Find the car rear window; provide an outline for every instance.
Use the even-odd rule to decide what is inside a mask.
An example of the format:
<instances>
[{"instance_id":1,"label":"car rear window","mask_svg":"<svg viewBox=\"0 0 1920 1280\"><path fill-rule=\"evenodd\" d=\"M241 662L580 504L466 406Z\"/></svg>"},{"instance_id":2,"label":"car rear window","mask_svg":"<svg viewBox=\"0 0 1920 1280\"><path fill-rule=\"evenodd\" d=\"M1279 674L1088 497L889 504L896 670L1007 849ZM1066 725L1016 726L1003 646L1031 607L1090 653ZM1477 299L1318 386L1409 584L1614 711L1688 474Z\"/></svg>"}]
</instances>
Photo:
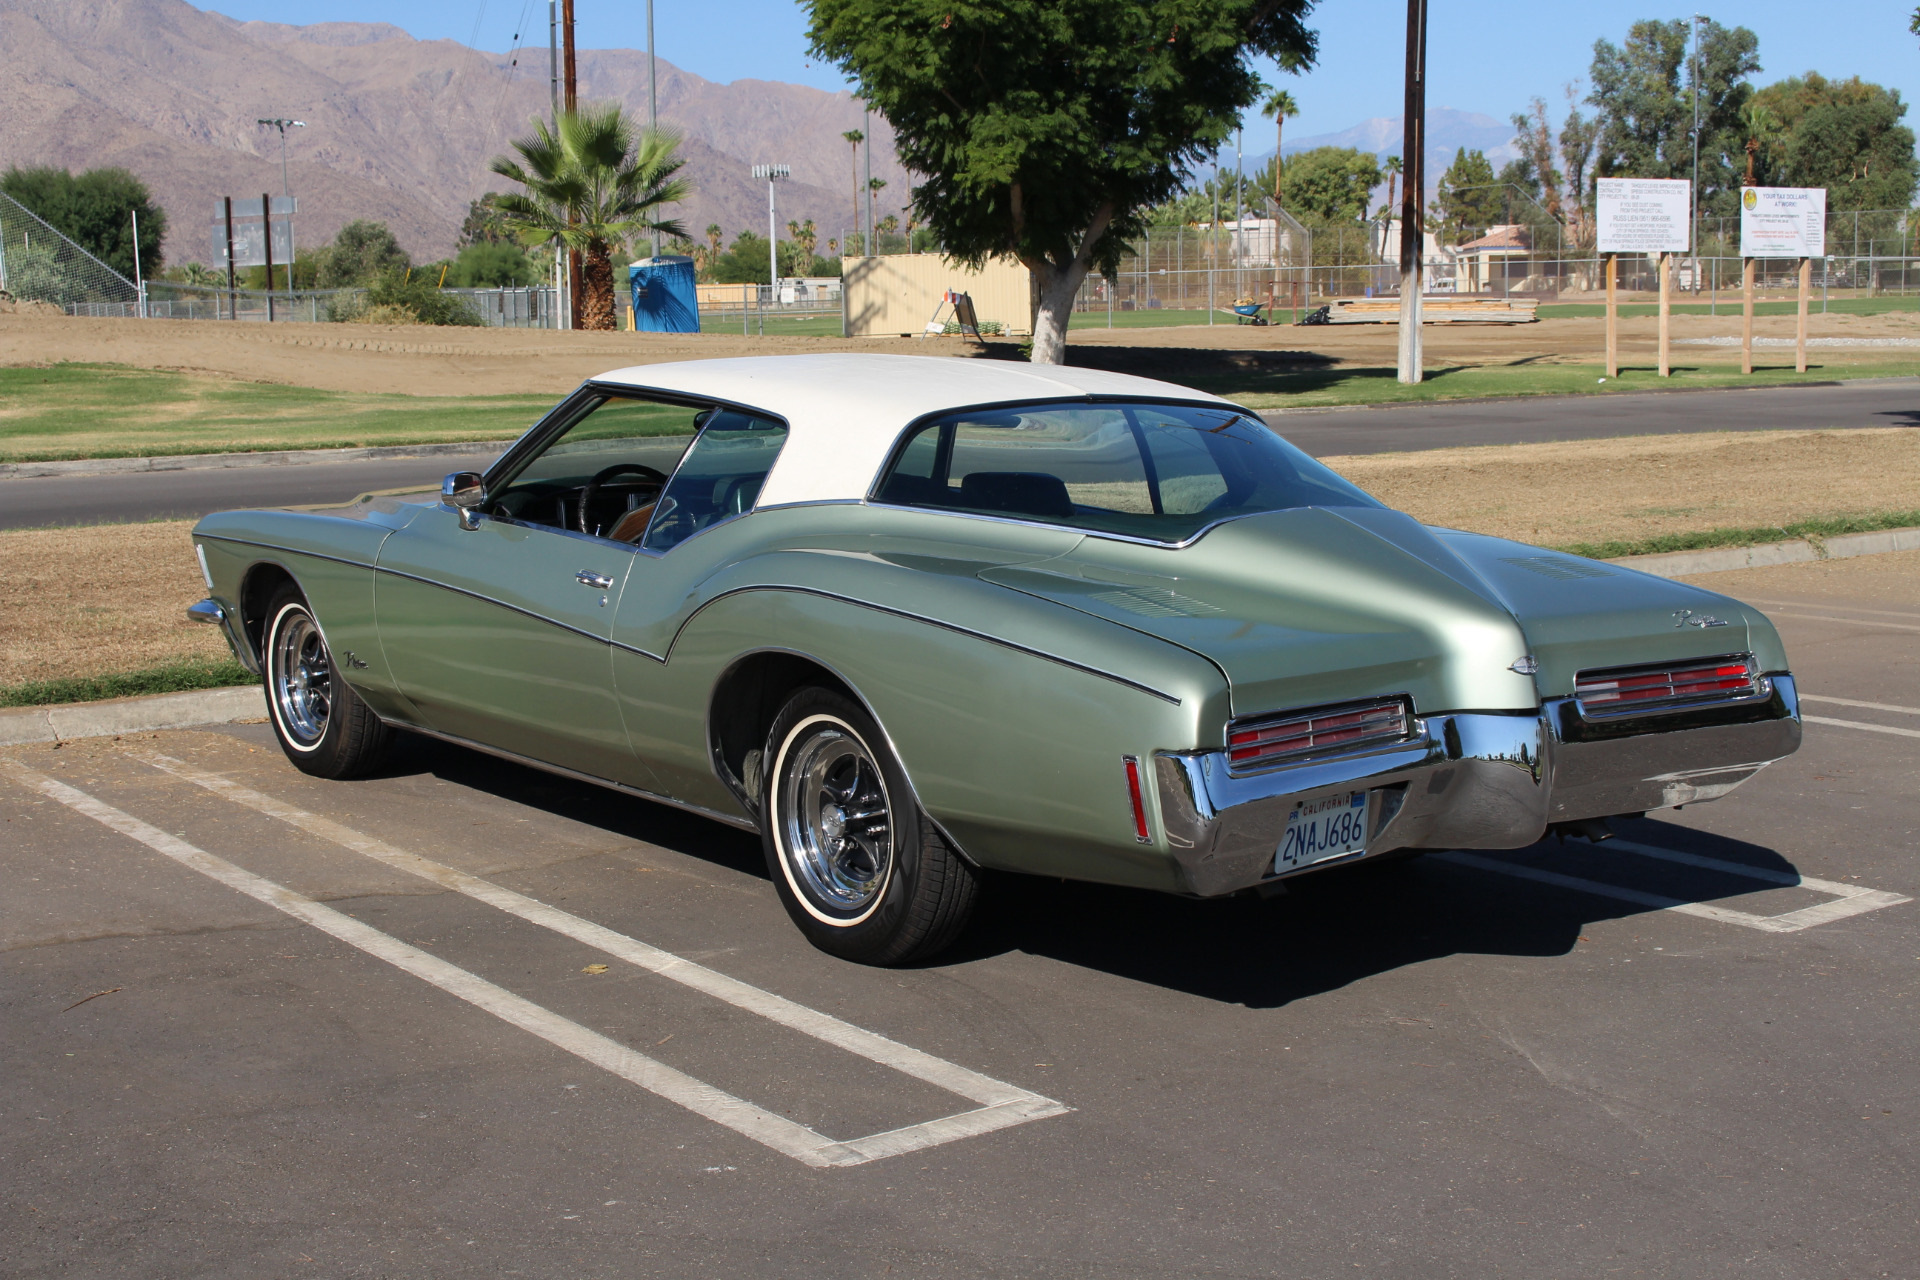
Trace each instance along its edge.
<instances>
[{"instance_id":1,"label":"car rear window","mask_svg":"<svg viewBox=\"0 0 1920 1280\"><path fill-rule=\"evenodd\" d=\"M1273 433L1263 422L1229 408L1133 403L1054 403L968 411L922 423L907 434L873 496L882 503L1003 516L1170 542L1184 540L1215 522L1242 515L1312 506L1374 507L1383 505Z\"/></svg>"}]
</instances>

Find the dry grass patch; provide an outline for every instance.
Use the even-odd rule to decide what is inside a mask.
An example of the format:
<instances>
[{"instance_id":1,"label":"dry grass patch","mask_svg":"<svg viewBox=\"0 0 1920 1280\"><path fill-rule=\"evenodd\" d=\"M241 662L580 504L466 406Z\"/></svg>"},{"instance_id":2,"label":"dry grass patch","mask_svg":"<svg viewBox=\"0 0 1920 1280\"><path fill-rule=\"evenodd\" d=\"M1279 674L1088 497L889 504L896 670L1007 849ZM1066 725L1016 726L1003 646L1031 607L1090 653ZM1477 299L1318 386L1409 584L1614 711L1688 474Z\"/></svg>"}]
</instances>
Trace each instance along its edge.
<instances>
[{"instance_id":1,"label":"dry grass patch","mask_svg":"<svg viewBox=\"0 0 1920 1280\"><path fill-rule=\"evenodd\" d=\"M1920 431L1890 428L1837 431L1730 432L1467 448L1328 458L1322 460L1383 501L1426 522L1548 545L1626 541L1721 528L1785 525L1798 520L1920 508Z\"/></svg>"},{"instance_id":2,"label":"dry grass patch","mask_svg":"<svg viewBox=\"0 0 1920 1280\"><path fill-rule=\"evenodd\" d=\"M63 678L142 670L185 660L215 660L226 656L226 647L215 628L187 621L184 608L206 595L189 539L191 520L151 523L0 532L0 687Z\"/></svg>"}]
</instances>

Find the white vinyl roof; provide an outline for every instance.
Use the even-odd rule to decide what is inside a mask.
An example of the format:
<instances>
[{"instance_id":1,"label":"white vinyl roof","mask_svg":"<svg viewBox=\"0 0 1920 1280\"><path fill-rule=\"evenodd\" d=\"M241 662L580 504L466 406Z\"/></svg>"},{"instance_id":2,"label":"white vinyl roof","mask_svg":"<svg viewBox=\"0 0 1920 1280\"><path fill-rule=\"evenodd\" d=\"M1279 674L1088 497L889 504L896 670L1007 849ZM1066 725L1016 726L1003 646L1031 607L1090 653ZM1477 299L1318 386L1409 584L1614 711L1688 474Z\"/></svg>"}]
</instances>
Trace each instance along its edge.
<instances>
[{"instance_id":1,"label":"white vinyl roof","mask_svg":"<svg viewBox=\"0 0 1920 1280\"><path fill-rule=\"evenodd\" d=\"M1094 370L986 359L842 353L687 361L630 367L601 375L592 381L729 401L785 418L791 433L760 494L758 506L864 498L902 431L913 421L932 414L979 405L1096 395L1227 403L1214 396L1157 380Z\"/></svg>"}]
</instances>

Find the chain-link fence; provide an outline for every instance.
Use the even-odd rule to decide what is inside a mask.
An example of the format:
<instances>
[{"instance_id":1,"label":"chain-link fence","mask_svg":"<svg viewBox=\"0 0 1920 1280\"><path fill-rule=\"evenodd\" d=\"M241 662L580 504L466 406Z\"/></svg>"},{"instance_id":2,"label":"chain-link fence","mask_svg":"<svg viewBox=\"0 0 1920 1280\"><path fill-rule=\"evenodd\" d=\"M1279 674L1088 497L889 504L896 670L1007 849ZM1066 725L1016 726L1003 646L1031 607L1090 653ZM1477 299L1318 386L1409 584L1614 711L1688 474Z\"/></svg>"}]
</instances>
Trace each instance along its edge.
<instances>
[{"instance_id":1,"label":"chain-link fence","mask_svg":"<svg viewBox=\"0 0 1920 1280\"><path fill-rule=\"evenodd\" d=\"M11 197L0 193L0 293L22 301L39 301L67 307L79 304L122 304L138 302L138 290L134 284L79 246Z\"/></svg>"}]
</instances>

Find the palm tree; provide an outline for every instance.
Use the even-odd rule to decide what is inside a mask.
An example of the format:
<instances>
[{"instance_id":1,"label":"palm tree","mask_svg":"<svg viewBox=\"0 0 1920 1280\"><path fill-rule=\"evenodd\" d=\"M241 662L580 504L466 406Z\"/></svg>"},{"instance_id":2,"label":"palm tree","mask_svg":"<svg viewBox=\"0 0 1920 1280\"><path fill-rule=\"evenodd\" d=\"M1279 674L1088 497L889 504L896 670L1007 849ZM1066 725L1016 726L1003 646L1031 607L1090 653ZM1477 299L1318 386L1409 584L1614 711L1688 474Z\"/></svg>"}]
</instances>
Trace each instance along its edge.
<instances>
[{"instance_id":1,"label":"palm tree","mask_svg":"<svg viewBox=\"0 0 1920 1280\"><path fill-rule=\"evenodd\" d=\"M1298 104L1286 90L1278 89L1273 92L1262 106L1262 114L1276 120L1275 186L1274 196L1276 204L1280 203L1281 197L1283 162L1281 147L1283 140L1284 123L1287 118L1298 113Z\"/></svg>"},{"instance_id":2,"label":"palm tree","mask_svg":"<svg viewBox=\"0 0 1920 1280\"><path fill-rule=\"evenodd\" d=\"M859 147L865 140L865 134L860 130L850 130L840 135L851 144L854 205L854 224L856 228L862 225L860 213L860 190L858 157Z\"/></svg>"},{"instance_id":3,"label":"palm tree","mask_svg":"<svg viewBox=\"0 0 1920 1280\"><path fill-rule=\"evenodd\" d=\"M1762 158L1762 153L1769 149L1780 133L1780 123L1764 102L1750 100L1738 113L1748 135L1745 145L1747 160L1744 185L1755 186L1755 160Z\"/></svg>"},{"instance_id":4,"label":"palm tree","mask_svg":"<svg viewBox=\"0 0 1920 1280\"><path fill-rule=\"evenodd\" d=\"M674 176L686 163L677 154L680 138L669 131L637 130L618 104L607 104L561 113L554 128L536 118L532 134L511 143L520 158L496 157L489 168L527 190L498 197L496 204L502 222L527 248L557 243L583 255L581 323L585 329L611 330L615 323L612 255L636 236L650 231L681 238L687 234L679 221L658 219L660 207L682 201L691 191L687 181Z\"/></svg>"},{"instance_id":5,"label":"palm tree","mask_svg":"<svg viewBox=\"0 0 1920 1280\"><path fill-rule=\"evenodd\" d=\"M1389 192L1383 211L1384 219L1391 221L1395 207L1395 189L1396 179L1404 171L1404 162L1400 156L1389 156L1385 161L1383 167L1388 176Z\"/></svg>"}]
</instances>

